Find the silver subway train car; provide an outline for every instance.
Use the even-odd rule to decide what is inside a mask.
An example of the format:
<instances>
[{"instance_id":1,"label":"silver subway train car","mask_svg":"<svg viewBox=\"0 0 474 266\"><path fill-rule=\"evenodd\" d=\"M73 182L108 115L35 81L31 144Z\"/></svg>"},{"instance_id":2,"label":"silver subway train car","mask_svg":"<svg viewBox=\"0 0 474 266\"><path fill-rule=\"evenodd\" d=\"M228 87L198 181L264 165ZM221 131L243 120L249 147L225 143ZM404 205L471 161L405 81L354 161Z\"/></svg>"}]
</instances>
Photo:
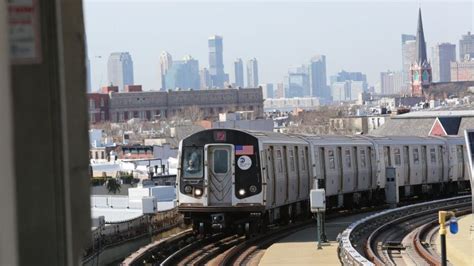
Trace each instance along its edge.
<instances>
[{"instance_id":1,"label":"silver subway train car","mask_svg":"<svg viewBox=\"0 0 474 266\"><path fill-rule=\"evenodd\" d=\"M466 151L462 137L377 137L356 135L352 136L319 136L258 132L229 129L212 129L198 132L182 140L180 144L177 182L178 196L178 209L188 221L192 222L195 228L205 232L213 229L242 228L248 231L253 231L265 227L266 223L286 222L298 215L308 213L309 190L313 188L322 188L326 190L328 208L364 206L371 204L379 204L384 201L385 168L389 166L396 168L397 182L401 198L448 193L453 193L460 189L469 189Z\"/></svg>"}]
</instances>

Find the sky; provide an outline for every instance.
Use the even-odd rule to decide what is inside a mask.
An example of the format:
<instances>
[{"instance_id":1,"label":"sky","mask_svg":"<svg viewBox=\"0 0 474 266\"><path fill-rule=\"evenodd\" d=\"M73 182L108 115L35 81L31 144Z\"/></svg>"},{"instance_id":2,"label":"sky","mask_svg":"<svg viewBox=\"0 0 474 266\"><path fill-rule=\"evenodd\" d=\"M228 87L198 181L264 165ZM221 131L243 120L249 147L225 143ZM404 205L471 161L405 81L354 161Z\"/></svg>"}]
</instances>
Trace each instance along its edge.
<instances>
[{"instance_id":1,"label":"sky","mask_svg":"<svg viewBox=\"0 0 474 266\"><path fill-rule=\"evenodd\" d=\"M92 91L107 83L107 59L110 53L120 51L129 51L133 59L135 84L141 84L146 91L160 88L159 56L162 51L168 51L176 61L189 54L199 61L200 68L209 67L207 39L214 34L223 36L224 54L224 68L234 83L233 60L241 57L245 62L254 57L259 61L259 83L282 83L289 67L308 63L311 57L318 54L326 55L328 77L342 70L363 72L367 74L369 85L379 82L380 72L389 70L396 71L401 70L401 33L416 34L418 9L421 5L425 38L430 58L431 47L437 43L446 42L458 44L462 34L473 30L473 4L469 1L293 1L232 1L228 0L216 1L110 0L84 0L84 9L88 54L91 64Z\"/></svg>"}]
</instances>

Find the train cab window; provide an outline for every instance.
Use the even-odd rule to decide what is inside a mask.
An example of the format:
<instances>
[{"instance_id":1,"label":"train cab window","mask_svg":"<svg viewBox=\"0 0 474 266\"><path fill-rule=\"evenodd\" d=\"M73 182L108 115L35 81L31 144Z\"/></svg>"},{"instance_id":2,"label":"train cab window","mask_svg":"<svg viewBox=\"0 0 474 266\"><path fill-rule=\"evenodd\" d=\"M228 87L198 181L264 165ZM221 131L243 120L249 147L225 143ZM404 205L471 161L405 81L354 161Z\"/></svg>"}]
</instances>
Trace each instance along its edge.
<instances>
[{"instance_id":1,"label":"train cab window","mask_svg":"<svg viewBox=\"0 0 474 266\"><path fill-rule=\"evenodd\" d=\"M349 149L347 149L345 150L345 154L346 164L347 168L351 168L351 153Z\"/></svg>"},{"instance_id":2,"label":"train cab window","mask_svg":"<svg viewBox=\"0 0 474 266\"><path fill-rule=\"evenodd\" d=\"M201 178L203 175L203 149L198 147L185 147L184 150L182 166L183 172L183 177L188 178Z\"/></svg>"},{"instance_id":3,"label":"train cab window","mask_svg":"<svg viewBox=\"0 0 474 266\"><path fill-rule=\"evenodd\" d=\"M361 149L360 152L360 157L361 167L364 168L366 167L366 153L365 149Z\"/></svg>"},{"instance_id":4,"label":"train cab window","mask_svg":"<svg viewBox=\"0 0 474 266\"><path fill-rule=\"evenodd\" d=\"M456 147L457 153L457 157L458 163L463 163L463 146L459 145L457 146Z\"/></svg>"},{"instance_id":5,"label":"train cab window","mask_svg":"<svg viewBox=\"0 0 474 266\"><path fill-rule=\"evenodd\" d=\"M419 164L419 152L418 148L414 148L413 151L413 158L414 164Z\"/></svg>"},{"instance_id":6,"label":"train cab window","mask_svg":"<svg viewBox=\"0 0 474 266\"><path fill-rule=\"evenodd\" d=\"M400 148L394 148L394 156L395 164L396 166L400 166L401 164L401 157Z\"/></svg>"},{"instance_id":7,"label":"train cab window","mask_svg":"<svg viewBox=\"0 0 474 266\"><path fill-rule=\"evenodd\" d=\"M329 165L329 169L335 169L335 164L334 151L332 150L328 150L328 157Z\"/></svg>"},{"instance_id":8,"label":"train cab window","mask_svg":"<svg viewBox=\"0 0 474 266\"><path fill-rule=\"evenodd\" d=\"M436 150L435 148L431 148L430 151L430 157L431 163L436 163Z\"/></svg>"},{"instance_id":9,"label":"train cab window","mask_svg":"<svg viewBox=\"0 0 474 266\"><path fill-rule=\"evenodd\" d=\"M291 171L293 171L294 173L295 169L295 165L294 150L292 149L289 150L290 163L290 167Z\"/></svg>"},{"instance_id":10,"label":"train cab window","mask_svg":"<svg viewBox=\"0 0 474 266\"><path fill-rule=\"evenodd\" d=\"M214 173L220 174L227 173L228 171L228 161L229 163L228 156L228 151L226 150L215 150L213 154L213 169Z\"/></svg>"},{"instance_id":11,"label":"train cab window","mask_svg":"<svg viewBox=\"0 0 474 266\"><path fill-rule=\"evenodd\" d=\"M281 150L278 150L276 151L277 153L278 172L281 173L283 172L283 165L282 154Z\"/></svg>"}]
</instances>

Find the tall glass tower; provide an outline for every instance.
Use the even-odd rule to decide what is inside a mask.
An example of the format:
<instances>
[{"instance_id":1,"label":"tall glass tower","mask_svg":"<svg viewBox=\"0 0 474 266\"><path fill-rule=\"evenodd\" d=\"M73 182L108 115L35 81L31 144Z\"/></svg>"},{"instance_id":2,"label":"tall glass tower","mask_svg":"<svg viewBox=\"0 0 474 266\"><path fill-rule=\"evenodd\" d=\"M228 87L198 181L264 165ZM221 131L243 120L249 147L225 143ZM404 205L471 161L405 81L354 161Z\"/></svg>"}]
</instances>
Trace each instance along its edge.
<instances>
[{"instance_id":1,"label":"tall glass tower","mask_svg":"<svg viewBox=\"0 0 474 266\"><path fill-rule=\"evenodd\" d=\"M131 56L128 52L114 52L116 53L111 53L108 59L108 77L109 85L119 86L119 91L123 91L126 84L127 85L134 85L133 66L133 62Z\"/></svg>"},{"instance_id":2,"label":"tall glass tower","mask_svg":"<svg viewBox=\"0 0 474 266\"><path fill-rule=\"evenodd\" d=\"M221 36L214 35L210 37L208 41L209 51L209 71L211 78L211 86L214 87L223 88L225 79L223 59L223 40Z\"/></svg>"}]
</instances>

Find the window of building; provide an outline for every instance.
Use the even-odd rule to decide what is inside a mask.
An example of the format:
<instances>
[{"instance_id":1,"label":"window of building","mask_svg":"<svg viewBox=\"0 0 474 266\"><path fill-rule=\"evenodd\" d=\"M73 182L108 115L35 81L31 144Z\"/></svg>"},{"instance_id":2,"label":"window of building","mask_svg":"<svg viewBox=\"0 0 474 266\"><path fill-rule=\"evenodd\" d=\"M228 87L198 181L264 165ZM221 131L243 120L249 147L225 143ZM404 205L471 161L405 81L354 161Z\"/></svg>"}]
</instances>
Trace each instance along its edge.
<instances>
[{"instance_id":1,"label":"window of building","mask_svg":"<svg viewBox=\"0 0 474 266\"><path fill-rule=\"evenodd\" d=\"M328 157L329 165L329 169L335 169L335 162L334 151L332 150L328 150Z\"/></svg>"},{"instance_id":2,"label":"window of building","mask_svg":"<svg viewBox=\"0 0 474 266\"><path fill-rule=\"evenodd\" d=\"M400 148L394 148L394 154L395 164L396 166L400 166L401 164L401 155Z\"/></svg>"},{"instance_id":3,"label":"window of building","mask_svg":"<svg viewBox=\"0 0 474 266\"><path fill-rule=\"evenodd\" d=\"M431 163L436 163L436 149L434 148L430 148L430 157Z\"/></svg>"},{"instance_id":4,"label":"window of building","mask_svg":"<svg viewBox=\"0 0 474 266\"><path fill-rule=\"evenodd\" d=\"M419 152L418 148L414 148L413 151L413 158L414 164L419 164Z\"/></svg>"},{"instance_id":5,"label":"window of building","mask_svg":"<svg viewBox=\"0 0 474 266\"><path fill-rule=\"evenodd\" d=\"M346 164L347 168L351 168L351 153L349 149L345 149L345 156Z\"/></svg>"},{"instance_id":6,"label":"window of building","mask_svg":"<svg viewBox=\"0 0 474 266\"><path fill-rule=\"evenodd\" d=\"M100 98L100 106L103 107L105 106L104 98Z\"/></svg>"}]
</instances>

